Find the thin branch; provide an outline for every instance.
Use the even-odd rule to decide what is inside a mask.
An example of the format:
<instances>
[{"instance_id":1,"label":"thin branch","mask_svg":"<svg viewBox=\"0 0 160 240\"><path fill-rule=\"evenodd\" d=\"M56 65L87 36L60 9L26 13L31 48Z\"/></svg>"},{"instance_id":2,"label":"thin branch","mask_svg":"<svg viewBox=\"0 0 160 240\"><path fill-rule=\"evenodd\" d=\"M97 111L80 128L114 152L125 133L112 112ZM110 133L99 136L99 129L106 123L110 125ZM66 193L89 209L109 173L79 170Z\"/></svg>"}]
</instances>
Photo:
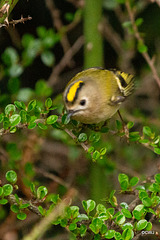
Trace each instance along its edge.
<instances>
[{"instance_id":1,"label":"thin branch","mask_svg":"<svg viewBox=\"0 0 160 240\"><path fill-rule=\"evenodd\" d=\"M106 18L105 18L102 23L103 25L102 29L102 33L107 40L111 45L118 55L119 54L123 51L122 46L122 38L120 36L113 28L109 23L108 19Z\"/></svg>"},{"instance_id":2,"label":"thin branch","mask_svg":"<svg viewBox=\"0 0 160 240\"><path fill-rule=\"evenodd\" d=\"M23 25L26 21L31 20L32 20L32 17L29 16L25 18L24 19L22 15L21 18L21 19L8 21L10 22L8 23L14 26L19 23L23 23Z\"/></svg>"},{"instance_id":3,"label":"thin branch","mask_svg":"<svg viewBox=\"0 0 160 240\"><path fill-rule=\"evenodd\" d=\"M30 204L28 207L29 210L39 216L42 216L38 209L38 207L36 206L30 201L25 200L21 198L19 198L19 201L23 203L21 204L27 204L25 203L29 204L28 203ZM7 198L10 203L13 204L17 205L17 202L15 196L11 194L11 196L10 194Z\"/></svg>"},{"instance_id":4,"label":"thin branch","mask_svg":"<svg viewBox=\"0 0 160 240\"><path fill-rule=\"evenodd\" d=\"M75 141L77 141L77 137L72 133L73 132L66 128L62 129ZM86 143L80 142L82 143L79 143L86 153L87 152L88 152L89 147L87 143Z\"/></svg>"},{"instance_id":5,"label":"thin branch","mask_svg":"<svg viewBox=\"0 0 160 240\"><path fill-rule=\"evenodd\" d=\"M64 27L60 18L60 13L58 9L56 8L53 0L45 0L46 4L46 5L48 8L50 12L52 18L53 24L58 32L61 33L63 28ZM67 37L65 33L63 33L61 40L60 40L65 54L70 48L70 44Z\"/></svg>"},{"instance_id":6,"label":"thin branch","mask_svg":"<svg viewBox=\"0 0 160 240\"><path fill-rule=\"evenodd\" d=\"M52 173L52 174L47 172L44 170L38 169L40 168L35 168L36 173L43 175L43 176L52 180L65 187L68 189L70 186L69 184L64 181L64 180L57 176Z\"/></svg>"},{"instance_id":7,"label":"thin branch","mask_svg":"<svg viewBox=\"0 0 160 240\"><path fill-rule=\"evenodd\" d=\"M67 65L67 63L71 61L72 57L78 52L83 45L84 43L84 37L82 36L80 37L79 37L70 49L66 52L64 56L58 64L54 67L52 72L48 80L48 85L51 86L52 86L57 82L59 74L62 72Z\"/></svg>"},{"instance_id":8,"label":"thin branch","mask_svg":"<svg viewBox=\"0 0 160 240\"><path fill-rule=\"evenodd\" d=\"M131 21L135 36L138 41L138 42L142 42L143 43L144 41L142 37L141 37L136 24L135 21L134 13L131 8L129 0L127 0L126 3L126 7ZM148 53L149 52L142 52L142 55L150 67L151 70L153 74L153 76L157 83L160 89L160 79L157 72L156 68L155 68L153 59L151 59Z\"/></svg>"}]
</instances>

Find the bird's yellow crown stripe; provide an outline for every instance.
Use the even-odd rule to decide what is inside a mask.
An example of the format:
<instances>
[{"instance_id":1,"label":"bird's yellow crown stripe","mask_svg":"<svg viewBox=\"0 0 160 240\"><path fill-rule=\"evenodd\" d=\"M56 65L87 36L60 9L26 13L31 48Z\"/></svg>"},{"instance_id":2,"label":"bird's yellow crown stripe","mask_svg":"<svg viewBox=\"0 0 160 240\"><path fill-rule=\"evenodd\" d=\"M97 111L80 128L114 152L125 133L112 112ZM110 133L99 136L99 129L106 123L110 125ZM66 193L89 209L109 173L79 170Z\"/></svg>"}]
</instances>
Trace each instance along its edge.
<instances>
[{"instance_id":1,"label":"bird's yellow crown stripe","mask_svg":"<svg viewBox=\"0 0 160 240\"><path fill-rule=\"evenodd\" d=\"M67 95L67 99L70 103L71 102L74 100L77 90L80 86L81 83L83 83L83 81L79 81L75 83L71 86Z\"/></svg>"}]
</instances>

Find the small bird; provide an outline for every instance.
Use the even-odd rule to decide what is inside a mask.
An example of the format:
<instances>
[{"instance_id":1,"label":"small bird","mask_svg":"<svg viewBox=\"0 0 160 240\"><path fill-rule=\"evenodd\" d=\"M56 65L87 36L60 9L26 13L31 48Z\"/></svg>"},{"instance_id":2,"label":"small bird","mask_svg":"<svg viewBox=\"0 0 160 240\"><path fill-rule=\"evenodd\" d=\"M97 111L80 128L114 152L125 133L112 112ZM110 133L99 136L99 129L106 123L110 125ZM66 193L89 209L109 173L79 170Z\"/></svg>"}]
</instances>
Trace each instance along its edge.
<instances>
[{"instance_id":1,"label":"small bird","mask_svg":"<svg viewBox=\"0 0 160 240\"><path fill-rule=\"evenodd\" d=\"M133 91L134 87L134 80L133 75L119 71L115 70L108 70L100 68L89 68L75 75L69 82L66 87L64 91L63 98L68 118L72 117L71 118L86 124L96 124L105 121L110 118L116 113L120 106Z\"/></svg>"}]
</instances>

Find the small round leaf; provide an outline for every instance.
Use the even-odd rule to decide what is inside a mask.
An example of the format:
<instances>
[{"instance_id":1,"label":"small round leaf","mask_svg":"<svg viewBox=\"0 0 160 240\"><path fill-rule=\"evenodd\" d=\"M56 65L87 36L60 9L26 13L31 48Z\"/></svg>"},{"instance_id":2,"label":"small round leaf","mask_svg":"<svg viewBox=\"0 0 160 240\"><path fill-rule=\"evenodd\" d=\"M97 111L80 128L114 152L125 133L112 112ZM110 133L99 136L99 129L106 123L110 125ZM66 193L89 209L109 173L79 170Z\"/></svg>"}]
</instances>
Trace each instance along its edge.
<instances>
[{"instance_id":1,"label":"small round leaf","mask_svg":"<svg viewBox=\"0 0 160 240\"><path fill-rule=\"evenodd\" d=\"M17 175L15 171L11 170L6 173L6 177L7 181L14 184L15 182L16 184L17 179Z\"/></svg>"}]
</instances>

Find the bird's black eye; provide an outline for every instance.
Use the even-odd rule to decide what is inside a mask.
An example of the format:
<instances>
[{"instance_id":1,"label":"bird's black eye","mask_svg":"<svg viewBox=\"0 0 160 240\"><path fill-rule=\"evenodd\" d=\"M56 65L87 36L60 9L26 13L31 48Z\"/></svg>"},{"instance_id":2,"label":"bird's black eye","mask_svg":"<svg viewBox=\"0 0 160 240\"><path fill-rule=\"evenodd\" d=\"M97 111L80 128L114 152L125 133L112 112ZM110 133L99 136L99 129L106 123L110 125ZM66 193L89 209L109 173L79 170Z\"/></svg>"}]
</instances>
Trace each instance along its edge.
<instances>
[{"instance_id":1,"label":"bird's black eye","mask_svg":"<svg viewBox=\"0 0 160 240\"><path fill-rule=\"evenodd\" d=\"M80 105L83 106L86 104L86 100L84 99L80 101Z\"/></svg>"}]
</instances>

